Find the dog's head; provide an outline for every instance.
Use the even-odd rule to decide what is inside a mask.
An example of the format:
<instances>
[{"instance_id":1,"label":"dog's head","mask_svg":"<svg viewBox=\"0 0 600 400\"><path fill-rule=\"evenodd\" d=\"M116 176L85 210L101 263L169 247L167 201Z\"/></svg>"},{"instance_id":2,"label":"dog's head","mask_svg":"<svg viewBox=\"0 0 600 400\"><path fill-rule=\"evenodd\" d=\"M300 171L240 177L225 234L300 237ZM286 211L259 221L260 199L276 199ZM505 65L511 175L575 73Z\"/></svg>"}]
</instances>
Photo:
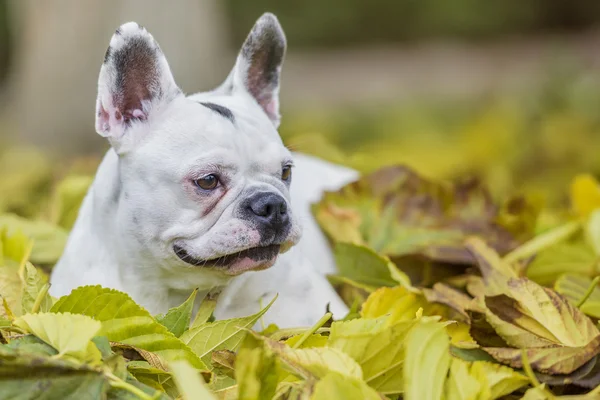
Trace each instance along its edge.
<instances>
[{"instance_id":1,"label":"dog's head","mask_svg":"<svg viewBox=\"0 0 600 400\"><path fill-rule=\"evenodd\" d=\"M256 23L242 47L234 67L224 83L213 91L186 97L176 85L165 56L153 38L143 27L133 22L122 25L112 37L99 77L96 122L97 133L108 138L119 159L118 171L119 183L115 197L118 222L143 254L156 260L158 265L169 270L192 269L225 275L236 275L244 271L268 268L273 264L278 254L289 249L300 238L300 227L290 207L291 155L278 136L279 112L278 96L280 75L286 45L285 36L275 16L266 13Z\"/></svg>"}]
</instances>

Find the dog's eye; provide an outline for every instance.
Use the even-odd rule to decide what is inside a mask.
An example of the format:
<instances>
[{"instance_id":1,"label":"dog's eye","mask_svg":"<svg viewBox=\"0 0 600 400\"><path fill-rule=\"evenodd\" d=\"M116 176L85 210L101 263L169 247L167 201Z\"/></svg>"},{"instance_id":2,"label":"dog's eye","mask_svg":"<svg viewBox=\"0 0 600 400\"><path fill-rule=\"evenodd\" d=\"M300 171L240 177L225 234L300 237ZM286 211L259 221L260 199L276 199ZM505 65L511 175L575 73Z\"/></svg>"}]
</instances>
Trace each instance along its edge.
<instances>
[{"instance_id":1,"label":"dog's eye","mask_svg":"<svg viewBox=\"0 0 600 400\"><path fill-rule=\"evenodd\" d=\"M292 175L292 170L291 166L287 165L289 166L284 166L282 170L282 174L281 179L286 182L290 180Z\"/></svg>"},{"instance_id":2,"label":"dog's eye","mask_svg":"<svg viewBox=\"0 0 600 400\"><path fill-rule=\"evenodd\" d=\"M212 190L216 188L219 182L219 180L217 176L213 174L210 174L198 179L194 180L194 182L196 186L203 190Z\"/></svg>"}]
</instances>

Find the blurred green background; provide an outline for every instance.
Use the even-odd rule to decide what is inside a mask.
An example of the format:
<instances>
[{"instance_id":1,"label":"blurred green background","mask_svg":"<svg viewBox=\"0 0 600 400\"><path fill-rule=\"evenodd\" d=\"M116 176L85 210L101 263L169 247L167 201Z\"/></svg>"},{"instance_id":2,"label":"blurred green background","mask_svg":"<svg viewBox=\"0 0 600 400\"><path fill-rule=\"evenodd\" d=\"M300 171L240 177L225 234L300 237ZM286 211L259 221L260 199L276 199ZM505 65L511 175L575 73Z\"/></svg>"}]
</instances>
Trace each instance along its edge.
<instances>
[{"instance_id":1,"label":"blurred green background","mask_svg":"<svg viewBox=\"0 0 600 400\"><path fill-rule=\"evenodd\" d=\"M448 179L476 176L486 181L495 197L517 192L539 196L549 205L564 205L570 180L578 173L600 174L600 1L512 0L497 2L458 0L383 1L347 0L288 2L272 0L183 0L170 4L156 0L115 0L79 2L74 0L22 1L0 1L0 210L29 216L48 213L57 182L67 175L91 175L107 145L93 130L96 81L104 51L116 26L131 19L145 25L164 48L179 85L188 92L211 89L224 79L247 32L263 11L275 12L287 33L289 49L284 71L282 91L283 123L280 131L289 147L367 171L393 163L406 163L428 177Z\"/></svg>"}]
</instances>

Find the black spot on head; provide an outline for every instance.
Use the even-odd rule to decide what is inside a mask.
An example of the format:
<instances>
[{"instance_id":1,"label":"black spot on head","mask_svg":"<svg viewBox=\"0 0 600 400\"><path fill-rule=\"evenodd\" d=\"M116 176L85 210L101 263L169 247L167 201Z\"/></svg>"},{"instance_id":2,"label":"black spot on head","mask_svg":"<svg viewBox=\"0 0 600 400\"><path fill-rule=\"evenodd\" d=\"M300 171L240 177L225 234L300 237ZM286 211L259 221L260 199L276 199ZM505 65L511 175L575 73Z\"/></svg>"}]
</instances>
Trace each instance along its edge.
<instances>
[{"instance_id":1,"label":"black spot on head","mask_svg":"<svg viewBox=\"0 0 600 400\"><path fill-rule=\"evenodd\" d=\"M235 118L231 110L226 107L214 103L208 102L200 102L200 104L216 112L229 120L233 123L235 123Z\"/></svg>"},{"instance_id":2,"label":"black spot on head","mask_svg":"<svg viewBox=\"0 0 600 400\"><path fill-rule=\"evenodd\" d=\"M119 36L122 35L122 32L120 28L118 28L117 30L116 28L115 34Z\"/></svg>"}]
</instances>

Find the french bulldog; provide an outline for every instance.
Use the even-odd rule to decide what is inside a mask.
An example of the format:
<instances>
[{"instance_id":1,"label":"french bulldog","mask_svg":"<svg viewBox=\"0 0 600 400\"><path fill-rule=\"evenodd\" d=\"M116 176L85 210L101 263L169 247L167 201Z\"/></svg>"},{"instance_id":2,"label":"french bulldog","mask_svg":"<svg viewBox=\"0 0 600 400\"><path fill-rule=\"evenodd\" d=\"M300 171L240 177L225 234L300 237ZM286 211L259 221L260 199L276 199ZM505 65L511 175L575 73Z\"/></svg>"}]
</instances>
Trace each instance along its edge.
<instances>
[{"instance_id":1,"label":"french bulldog","mask_svg":"<svg viewBox=\"0 0 600 400\"><path fill-rule=\"evenodd\" d=\"M292 154L284 145L277 131L280 121L278 96L281 70L286 49L285 35L276 17L267 12L259 18L243 45L233 68L222 85L211 91L186 96L176 84L164 54L149 32L137 23L129 22L116 29L106 52L99 76L95 128L111 145L99 167L94 181L85 198L63 254L51 276L51 293L56 296L65 295L78 286L96 284L124 291L153 314L162 313L182 303L195 287L200 299L206 294L221 289L215 312L217 320L253 314L278 294L278 298L264 317L263 323L275 323L282 327L308 326L320 319L328 307L338 318L348 310L324 276L336 270L327 242L310 214L309 204L318 199L322 190L333 190L356 178L357 172L301 154ZM301 240L302 223L305 227L305 239Z\"/></svg>"}]
</instances>

